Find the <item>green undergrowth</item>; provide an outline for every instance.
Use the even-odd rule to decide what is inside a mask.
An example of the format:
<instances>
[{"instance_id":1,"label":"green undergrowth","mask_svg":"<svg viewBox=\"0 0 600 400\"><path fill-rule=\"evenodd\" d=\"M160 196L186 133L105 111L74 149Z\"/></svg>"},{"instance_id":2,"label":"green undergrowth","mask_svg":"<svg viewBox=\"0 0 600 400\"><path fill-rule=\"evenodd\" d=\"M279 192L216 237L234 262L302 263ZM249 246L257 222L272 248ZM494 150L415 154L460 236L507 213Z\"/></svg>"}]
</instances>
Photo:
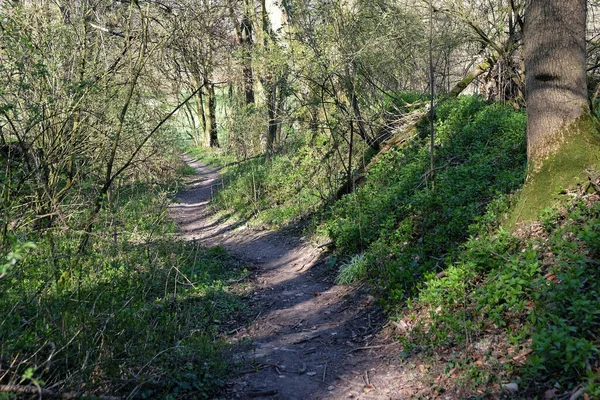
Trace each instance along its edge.
<instances>
[{"instance_id":1,"label":"green undergrowth","mask_svg":"<svg viewBox=\"0 0 600 400\"><path fill-rule=\"evenodd\" d=\"M213 167L221 168L235 163L235 157L231 155L224 151L217 149L212 149L201 147L192 147L187 147L186 152L187 154L196 159L201 159L205 163Z\"/></svg>"},{"instance_id":2,"label":"green undergrowth","mask_svg":"<svg viewBox=\"0 0 600 400\"><path fill-rule=\"evenodd\" d=\"M273 228L290 225L321 211L324 204L331 202L340 184L340 172L333 165L332 152L328 152L323 145L296 144L296 151L274 154L268 160L263 156L232 162L220 161L223 167L220 171L222 186L211 203L219 209L232 211L238 219Z\"/></svg>"},{"instance_id":3,"label":"green undergrowth","mask_svg":"<svg viewBox=\"0 0 600 400\"><path fill-rule=\"evenodd\" d=\"M339 251L346 254L360 254L374 288L381 293L382 302L393 315L399 315L411 329L400 336L408 350L429 350L434 354L457 354L447 358L448 374L467 393L474 393L484 388L498 394L503 383L517 382L523 398L543 397L550 388L564 395L581 383L592 397L598 397L600 300L598 250L600 241L599 206L588 198L566 205L567 196L558 199L563 206L556 212L547 211L541 226L522 228L517 236L503 229L522 197L526 171L525 115L500 104L486 104L473 96L440 103L436 114L435 186L430 182L428 145L426 135L401 148L391 150L370 170L364 184L334 205L325 226ZM352 260L341 268L340 277L348 276L353 264Z\"/></svg>"},{"instance_id":4,"label":"green undergrowth","mask_svg":"<svg viewBox=\"0 0 600 400\"><path fill-rule=\"evenodd\" d=\"M227 368L221 356L220 329L242 309L242 303L227 282L244 277L244 270L221 248L205 249L196 244L179 240L173 234L175 227L167 218L168 191L163 185L135 184L113 191L102 216L92 249L84 254L78 254L78 234L59 227L40 236L12 236L12 253L7 259L9 265L0 283L0 384L39 385L59 393L117 394L134 398L212 398L223 383Z\"/></svg>"},{"instance_id":5,"label":"green undergrowth","mask_svg":"<svg viewBox=\"0 0 600 400\"><path fill-rule=\"evenodd\" d=\"M502 230L472 238L464 245L461 252L445 271L443 278L430 278L407 312L407 319L415 321L416 328L402 338L409 347L438 349L451 348L469 354L468 361L463 364L463 372L469 374L469 385L492 385L504 382L519 382L523 398L543 397L547 390L556 390L556 395L568 393L580 384L591 399L600 395L600 273L600 196L594 195L571 202L545 214L541 223L521 228L516 235ZM498 343L480 346L495 337L501 338Z\"/></svg>"},{"instance_id":6,"label":"green undergrowth","mask_svg":"<svg viewBox=\"0 0 600 400\"><path fill-rule=\"evenodd\" d=\"M508 210L513 193L521 187L525 177L526 149L524 133L525 127L525 114L500 104L487 104L475 97L460 97L460 99L442 102L436 112L435 186L433 190L429 169L429 139L424 135L403 147L389 151L369 170L364 184L333 205L326 227L338 250L348 254L365 252L370 264L371 277L376 281L376 286L388 293L391 304L402 301L416 292L418 285L428 273L443 269L447 258L451 258L471 235L493 228Z\"/></svg>"},{"instance_id":7,"label":"green undergrowth","mask_svg":"<svg viewBox=\"0 0 600 400\"><path fill-rule=\"evenodd\" d=\"M241 216L277 225L331 206L317 216L320 232L329 236L342 262L336 283L349 284L368 278L386 310L406 323L398 338L405 343L405 354L427 350L445 363L443 375L464 389L461 393L501 393L501 383L517 383L522 398L543 398L550 389L564 396L581 384L590 398L600 397L599 363L600 301L599 271L600 243L599 203L592 194L567 203L572 196L557 197L559 208L545 213L541 223L522 227L515 233L506 229L523 196L527 171L526 162L525 113L503 104L489 104L474 96L439 102L435 123L435 171L431 175L428 131L421 125L420 135L409 142L378 156L378 161L369 167L365 179L354 191L335 202L332 195L343 181L339 170L324 170L322 154L306 145L268 160L254 157L224 171L224 188L216 198L223 207L237 210Z\"/></svg>"},{"instance_id":8,"label":"green undergrowth","mask_svg":"<svg viewBox=\"0 0 600 400\"><path fill-rule=\"evenodd\" d=\"M236 159L226 151L218 151L199 148L189 148L189 153L206 163L220 168L222 187L211 203L218 209L232 212L236 218L259 225L275 228L292 225L298 222L312 220L311 231L319 223L327 219L327 207L335 202L339 192L347 179L348 138L340 138L348 133L339 131L345 126L339 121L330 121L328 128L317 133L312 132L306 137L293 130L287 134L286 142L268 158L264 156L256 156L244 159ZM421 93L409 92L400 92L386 98L386 108L391 115L404 114L422 106L427 97ZM352 156L352 173L357 174L360 169L360 165L367 164L374 154L364 143L355 138Z\"/></svg>"},{"instance_id":9,"label":"green undergrowth","mask_svg":"<svg viewBox=\"0 0 600 400\"><path fill-rule=\"evenodd\" d=\"M354 283L364 279L368 276L368 262L366 258L365 254L358 254L351 258L349 261L342 264L339 269L339 273L336 279L336 284L346 285Z\"/></svg>"}]
</instances>

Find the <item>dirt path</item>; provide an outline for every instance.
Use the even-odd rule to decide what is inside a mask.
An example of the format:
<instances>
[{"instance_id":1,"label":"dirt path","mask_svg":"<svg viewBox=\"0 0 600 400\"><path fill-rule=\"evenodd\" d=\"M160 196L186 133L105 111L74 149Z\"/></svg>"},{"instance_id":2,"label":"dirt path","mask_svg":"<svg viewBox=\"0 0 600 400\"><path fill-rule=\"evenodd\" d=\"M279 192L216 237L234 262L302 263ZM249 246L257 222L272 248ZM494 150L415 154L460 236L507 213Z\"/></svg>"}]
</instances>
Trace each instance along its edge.
<instances>
[{"instance_id":1,"label":"dirt path","mask_svg":"<svg viewBox=\"0 0 600 400\"><path fill-rule=\"evenodd\" d=\"M239 366L237 374L230 383L220 399L349 399L401 399L415 394L418 385L411 383L417 371L410 367L401 365L399 356L401 348L382 333L383 320L373 298L360 288L337 286L332 283L332 271L327 266L327 256L323 251L284 233L272 231L255 231L215 217L206 206L219 182L218 171L189 159L185 161L197 170L198 174L190 183L188 189L179 195L179 202L171 207L171 214L178 224L185 238L198 241L205 246L222 245L237 257L255 266L254 290L247 300L253 316L251 322L239 321L242 325L230 338L231 342L250 343L244 346L240 344L234 358Z\"/></svg>"}]
</instances>

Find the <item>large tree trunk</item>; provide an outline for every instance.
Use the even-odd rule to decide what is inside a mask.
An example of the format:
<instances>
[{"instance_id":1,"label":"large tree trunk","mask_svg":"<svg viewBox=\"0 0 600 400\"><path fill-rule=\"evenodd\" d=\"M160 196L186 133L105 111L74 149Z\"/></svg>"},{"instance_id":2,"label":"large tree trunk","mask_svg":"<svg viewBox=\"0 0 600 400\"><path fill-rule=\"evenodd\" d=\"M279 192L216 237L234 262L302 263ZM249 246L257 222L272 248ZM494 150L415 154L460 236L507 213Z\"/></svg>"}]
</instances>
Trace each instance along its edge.
<instances>
[{"instance_id":1,"label":"large tree trunk","mask_svg":"<svg viewBox=\"0 0 600 400\"><path fill-rule=\"evenodd\" d=\"M525 16L524 26L525 62L525 89L527 109L528 177L507 226L514 226L524 222L537 220L541 211L563 201L565 190L579 190L577 185L587 183L586 169L597 170L600 166L600 140L597 120L591 115L588 104L586 84L586 52L585 45L587 0L530 0Z\"/></svg>"},{"instance_id":2,"label":"large tree trunk","mask_svg":"<svg viewBox=\"0 0 600 400\"><path fill-rule=\"evenodd\" d=\"M528 160L533 170L539 169L546 158L558 151L567 138L565 128L589 111L588 106L586 79L586 0L531 0L525 16L525 52Z\"/></svg>"}]
</instances>

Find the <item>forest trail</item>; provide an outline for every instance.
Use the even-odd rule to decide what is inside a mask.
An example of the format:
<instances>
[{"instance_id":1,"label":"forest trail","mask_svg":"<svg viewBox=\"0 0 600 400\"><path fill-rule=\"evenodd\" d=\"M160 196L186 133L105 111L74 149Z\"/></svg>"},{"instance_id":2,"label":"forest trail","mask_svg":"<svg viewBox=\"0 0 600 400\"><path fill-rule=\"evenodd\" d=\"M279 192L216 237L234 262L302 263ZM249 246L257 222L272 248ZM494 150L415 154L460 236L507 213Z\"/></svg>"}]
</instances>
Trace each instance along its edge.
<instances>
[{"instance_id":1,"label":"forest trail","mask_svg":"<svg viewBox=\"0 0 600 400\"><path fill-rule=\"evenodd\" d=\"M399 354L402 350L399 344L390 340L384 329L384 321L373 297L360 288L334 285L333 272L328 265L328 256L320 249L303 242L293 235L275 231L256 231L215 216L208 206L211 196L220 183L218 171L186 157L185 161L197 171L186 190L178 195L178 202L170 206L170 214L180 227L181 235L189 240L197 240L203 246L222 246L243 262L252 266L251 291L245 300L252 316L246 321L237 321L227 340L237 345L230 359L239 367L220 399L401 399L415 394L420 389L416 378L419 372L415 365L401 365Z\"/></svg>"}]
</instances>

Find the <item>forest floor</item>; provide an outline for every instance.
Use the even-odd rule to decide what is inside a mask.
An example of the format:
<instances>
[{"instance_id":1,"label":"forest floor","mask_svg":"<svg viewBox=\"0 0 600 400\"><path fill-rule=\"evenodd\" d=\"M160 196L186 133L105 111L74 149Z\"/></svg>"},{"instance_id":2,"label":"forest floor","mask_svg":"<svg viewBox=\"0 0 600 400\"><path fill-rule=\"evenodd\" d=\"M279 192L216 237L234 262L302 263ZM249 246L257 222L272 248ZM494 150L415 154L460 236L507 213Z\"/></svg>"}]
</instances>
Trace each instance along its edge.
<instances>
[{"instance_id":1,"label":"forest floor","mask_svg":"<svg viewBox=\"0 0 600 400\"><path fill-rule=\"evenodd\" d=\"M184 239L197 241L204 246L223 246L252 272L245 282L240 282L247 311L243 317L224 322L226 340L233 345L227 361L236 367L220 399L399 399L430 394L432 388L424 382L424 366L414 357L406 358L400 343L392 340L392 330L387 327L382 311L364 286L339 286L334 284L335 270L331 267L330 256L322 249L308 243L292 231L257 231L210 210L209 201L221 182L217 170L187 157L186 162L197 171L170 210L171 217L178 223Z\"/></svg>"}]
</instances>

